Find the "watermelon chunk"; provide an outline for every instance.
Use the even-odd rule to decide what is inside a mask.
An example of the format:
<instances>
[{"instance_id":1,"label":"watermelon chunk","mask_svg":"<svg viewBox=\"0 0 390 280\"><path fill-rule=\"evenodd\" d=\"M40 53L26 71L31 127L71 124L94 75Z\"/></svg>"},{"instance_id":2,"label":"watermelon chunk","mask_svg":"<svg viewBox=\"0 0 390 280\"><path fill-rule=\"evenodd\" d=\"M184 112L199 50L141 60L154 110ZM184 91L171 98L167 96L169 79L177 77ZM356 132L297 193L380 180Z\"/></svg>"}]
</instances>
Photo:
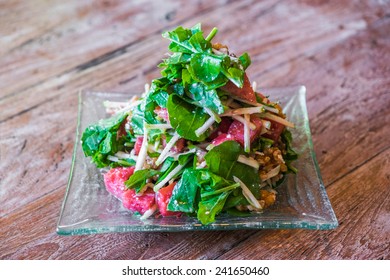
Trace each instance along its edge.
<instances>
[{"instance_id":1,"label":"watermelon chunk","mask_svg":"<svg viewBox=\"0 0 390 280\"><path fill-rule=\"evenodd\" d=\"M232 94L239 98L252 102L257 102L255 93L246 74L245 73L243 83L243 87L241 88L237 87L235 84L230 81L226 83L226 85L221 88L223 90Z\"/></svg>"},{"instance_id":2,"label":"watermelon chunk","mask_svg":"<svg viewBox=\"0 0 390 280\"><path fill-rule=\"evenodd\" d=\"M238 142L243 146L244 146L244 124L236 120L231 124L229 128L228 133L229 134ZM261 119L255 115L251 115L250 120L256 127L254 130L250 130L250 141L253 142L259 135L261 131L262 123Z\"/></svg>"},{"instance_id":3,"label":"watermelon chunk","mask_svg":"<svg viewBox=\"0 0 390 280\"><path fill-rule=\"evenodd\" d=\"M143 214L152 207L155 203L155 194L153 190L149 188L141 195L137 195L134 189L130 189L125 191L123 194L122 202L124 207L130 210L136 212L140 212L138 213Z\"/></svg>"},{"instance_id":4,"label":"watermelon chunk","mask_svg":"<svg viewBox=\"0 0 390 280\"><path fill-rule=\"evenodd\" d=\"M108 172L104 174L104 181L107 191L114 195L117 198L121 200L123 196L123 194L126 190L124 183L134 172L135 167L116 167L118 168L113 168L108 171Z\"/></svg>"},{"instance_id":5,"label":"watermelon chunk","mask_svg":"<svg viewBox=\"0 0 390 280\"><path fill-rule=\"evenodd\" d=\"M180 214L180 212L169 211L167 210L167 206L172 195L173 190L176 184L176 182L173 182L173 183L167 186L162 188L158 191L156 199L159 210L162 216L176 216Z\"/></svg>"}]
</instances>

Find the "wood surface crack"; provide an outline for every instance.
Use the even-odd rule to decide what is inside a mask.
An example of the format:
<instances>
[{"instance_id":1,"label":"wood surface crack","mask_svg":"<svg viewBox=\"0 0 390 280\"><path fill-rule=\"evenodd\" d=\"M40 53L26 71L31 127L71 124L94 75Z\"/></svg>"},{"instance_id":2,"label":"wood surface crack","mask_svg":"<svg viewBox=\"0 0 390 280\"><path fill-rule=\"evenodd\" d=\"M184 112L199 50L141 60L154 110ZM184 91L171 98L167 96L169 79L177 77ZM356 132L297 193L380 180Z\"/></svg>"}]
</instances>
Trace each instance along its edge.
<instances>
[{"instance_id":1,"label":"wood surface crack","mask_svg":"<svg viewBox=\"0 0 390 280\"><path fill-rule=\"evenodd\" d=\"M57 95L50 98L39 103L34 105L34 106L29 107L15 114L9 116L4 119L0 120L0 124L1 124L10 120L16 117L20 116L33 110L55 99L59 95Z\"/></svg>"},{"instance_id":2,"label":"wood surface crack","mask_svg":"<svg viewBox=\"0 0 390 280\"><path fill-rule=\"evenodd\" d=\"M326 188L327 188L341 180L345 177L351 173L355 171L372 160L373 160L381 154L385 152L389 149L390 149L390 146L387 146L375 154L371 157L368 158L359 164L355 166L350 170L339 177L336 178L332 181L327 184Z\"/></svg>"}]
</instances>

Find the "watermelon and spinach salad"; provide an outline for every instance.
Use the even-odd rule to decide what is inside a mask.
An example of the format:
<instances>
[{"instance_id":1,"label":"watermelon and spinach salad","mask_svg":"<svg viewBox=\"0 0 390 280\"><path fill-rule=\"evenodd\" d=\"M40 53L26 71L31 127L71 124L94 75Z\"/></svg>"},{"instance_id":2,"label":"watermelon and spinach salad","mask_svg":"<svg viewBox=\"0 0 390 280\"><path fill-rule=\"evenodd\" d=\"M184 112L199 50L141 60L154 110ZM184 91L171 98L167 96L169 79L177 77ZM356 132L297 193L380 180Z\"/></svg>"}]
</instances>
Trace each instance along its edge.
<instances>
[{"instance_id":1,"label":"watermelon and spinach salad","mask_svg":"<svg viewBox=\"0 0 390 280\"><path fill-rule=\"evenodd\" d=\"M297 173L292 163L298 156L292 147L292 136L289 129L295 125L287 120L279 103L256 91L256 85L250 82L245 70L252 64L247 52L239 56L230 53L226 45L211 42L217 32L216 27L205 37L200 25L187 29L182 27L163 33L163 37L170 40L169 49L171 53L157 66L161 68L161 77L154 80L141 96L134 96L125 102L106 101L104 105L109 116L86 128L81 139L83 152L102 171L107 191L122 201L124 207L140 215L140 220L152 217L189 215L195 217L204 225L214 223L219 213L244 213L261 212L275 203L277 194L276 189L287 173Z\"/></svg>"}]
</instances>

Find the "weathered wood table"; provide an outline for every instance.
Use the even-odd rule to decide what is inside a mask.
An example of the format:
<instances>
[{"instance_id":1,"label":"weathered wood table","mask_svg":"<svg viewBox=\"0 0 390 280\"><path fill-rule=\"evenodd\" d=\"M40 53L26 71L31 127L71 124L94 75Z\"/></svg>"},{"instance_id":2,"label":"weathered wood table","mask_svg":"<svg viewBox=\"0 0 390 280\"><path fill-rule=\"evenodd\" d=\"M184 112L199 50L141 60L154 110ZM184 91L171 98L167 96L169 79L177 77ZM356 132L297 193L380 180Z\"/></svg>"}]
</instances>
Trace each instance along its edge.
<instances>
[{"instance_id":1,"label":"weathered wood table","mask_svg":"<svg viewBox=\"0 0 390 280\"><path fill-rule=\"evenodd\" d=\"M384 1L100 1L0 1L0 259L390 259L390 4ZM159 76L157 65L166 52L168 43L161 38L161 33L178 25L189 27L200 21L206 31L215 26L220 30L216 38L238 53L249 52L253 61L248 75L263 87L272 87L304 84L308 88L307 100L314 145L326 189L340 224L337 229L329 231L291 230L253 230L165 233L132 233L79 236L58 236L55 230L70 170L77 116L78 90L83 89L123 92L142 92L144 84Z\"/></svg>"}]
</instances>

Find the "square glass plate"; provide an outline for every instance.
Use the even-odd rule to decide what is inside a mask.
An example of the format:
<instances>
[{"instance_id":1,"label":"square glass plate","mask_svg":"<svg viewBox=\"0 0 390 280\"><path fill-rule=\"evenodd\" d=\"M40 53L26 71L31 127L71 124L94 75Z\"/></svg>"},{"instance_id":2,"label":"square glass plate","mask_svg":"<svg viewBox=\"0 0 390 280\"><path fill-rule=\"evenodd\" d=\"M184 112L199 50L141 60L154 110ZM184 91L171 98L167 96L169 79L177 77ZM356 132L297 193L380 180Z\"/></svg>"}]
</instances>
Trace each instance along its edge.
<instances>
[{"instance_id":1,"label":"square glass plate","mask_svg":"<svg viewBox=\"0 0 390 280\"><path fill-rule=\"evenodd\" d=\"M272 101L279 100L289 120L296 124L296 128L292 129L294 149L299 153L299 158L293 165L299 170L297 175L290 174L278 188L277 203L271 208L262 213L257 213L244 217L240 217L223 214L217 217L216 223L204 226L194 218L185 216L157 218L152 217L144 221L123 207L120 201L106 191L101 173L84 155L81 147L80 140L81 135L87 126L107 116L103 105L104 100L119 101L128 100L132 95L122 93L88 92L81 93L79 97L79 112L75 146L68 184L57 228L57 233L63 235L93 234L98 233L141 231L178 231L201 230L252 229L290 229L297 228L326 230L335 228L339 225L326 193L320 174L319 169L313 149L305 100L306 91L305 86L262 90L265 95L269 95Z\"/></svg>"}]
</instances>

